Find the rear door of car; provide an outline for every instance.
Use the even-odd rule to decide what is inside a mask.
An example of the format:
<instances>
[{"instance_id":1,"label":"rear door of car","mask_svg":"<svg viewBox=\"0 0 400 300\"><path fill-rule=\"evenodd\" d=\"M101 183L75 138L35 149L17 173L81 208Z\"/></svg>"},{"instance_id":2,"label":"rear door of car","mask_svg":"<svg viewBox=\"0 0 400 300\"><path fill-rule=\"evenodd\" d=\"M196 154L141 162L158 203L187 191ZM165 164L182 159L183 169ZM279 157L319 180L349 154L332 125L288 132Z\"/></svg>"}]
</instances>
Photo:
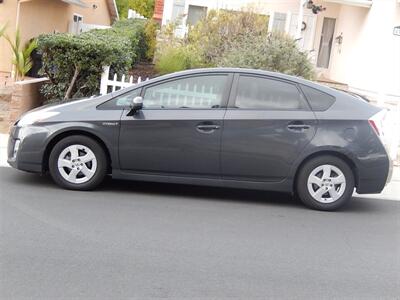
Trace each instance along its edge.
<instances>
[{"instance_id":1,"label":"rear door of car","mask_svg":"<svg viewBox=\"0 0 400 300\"><path fill-rule=\"evenodd\" d=\"M122 114L119 144L120 169L129 171L162 174L203 176L208 177L220 177L220 158L222 125L231 86L233 74L217 72L213 73L202 73L177 77L145 86L141 94L143 98L143 109L132 115L128 115L127 111Z\"/></svg>"},{"instance_id":2,"label":"rear door of car","mask_svg":"<svg viewBox=\"0 0 400 300\"><path fill-rule=\"evenodd\" d=\"M236 74L233 85L227 111L224 120L224 129L222 135L221 170L223 179L235 179L255 181L268 181L279 182L289 176L289 171L294 161L305 147L311 140L315 134L317 121L302 93L296 83L278 78L249 74Z\"/></svg>"}]
</instances>

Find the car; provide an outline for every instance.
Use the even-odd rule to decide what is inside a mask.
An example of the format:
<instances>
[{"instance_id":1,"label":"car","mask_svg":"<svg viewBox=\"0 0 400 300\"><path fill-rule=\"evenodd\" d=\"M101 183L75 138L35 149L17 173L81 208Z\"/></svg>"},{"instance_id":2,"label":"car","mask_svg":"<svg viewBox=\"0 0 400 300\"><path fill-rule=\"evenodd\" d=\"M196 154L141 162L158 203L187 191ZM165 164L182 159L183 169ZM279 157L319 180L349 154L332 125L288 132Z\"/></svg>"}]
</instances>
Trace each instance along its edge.
<instances>
[{"instance_id":1,"label":"car","mask_svg":"<svg viewBox=\"0 0 400 300\"><path fill-rule=\"evenodd\" d=\"M23 115L11 129L8 147L8 163L15 168L30 172L49 172L56 183L63 188L74 190L92 190L100 184L107 174L119 179L265 190L292 193L309 207L320 210L335 210L349 201L355 189L359 193L380 193L391 177L392 164L380 136L382 110L357 97L297 77L259 70L231 68L210 68L184 71L162 76L101 96L38 108Z\"/></svg>"}]
</instances>

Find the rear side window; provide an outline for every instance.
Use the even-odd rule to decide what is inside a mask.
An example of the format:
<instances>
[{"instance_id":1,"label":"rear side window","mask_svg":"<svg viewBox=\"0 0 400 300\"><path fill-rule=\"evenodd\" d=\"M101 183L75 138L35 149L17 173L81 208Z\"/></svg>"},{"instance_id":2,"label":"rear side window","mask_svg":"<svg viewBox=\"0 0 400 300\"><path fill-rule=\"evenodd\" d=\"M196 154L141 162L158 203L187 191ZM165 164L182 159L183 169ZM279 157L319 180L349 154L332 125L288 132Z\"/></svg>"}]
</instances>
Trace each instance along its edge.
<instances>
[{"instance_id":1,"label":"rear side window","mask_svg":"<svg viewBox=\"0 0 400 300\"><path fill-rule=\"evenodd\" d=\"M313 111L324 111L328 109L334 102L336 98L332 96L313 88L303 85L301 85L301 89L302 89L305 95L308 100L311 107Z\"/></svg>"},{"instance_id":2,"label":"rear side window","mask_svg":"<svg viewBox=\"0 0 400 300\"><path fill-rule=\"evenodd\" d=\"M239 79L237 94L235 103L235 107L245 109L283 110L304 110L308 109L307 105L301 93L294 84L268 78L248 76L240 76Z\"/></svg>"}]
</instances>

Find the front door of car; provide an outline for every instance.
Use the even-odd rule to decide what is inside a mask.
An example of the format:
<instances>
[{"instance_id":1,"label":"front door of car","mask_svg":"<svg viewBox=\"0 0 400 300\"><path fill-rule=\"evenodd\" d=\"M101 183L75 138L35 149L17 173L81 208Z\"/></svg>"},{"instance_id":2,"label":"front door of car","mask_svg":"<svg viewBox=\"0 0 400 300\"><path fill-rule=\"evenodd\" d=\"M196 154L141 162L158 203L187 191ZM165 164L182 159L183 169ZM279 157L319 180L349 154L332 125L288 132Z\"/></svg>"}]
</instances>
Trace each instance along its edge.
<instances>
[{"instance_id":1,"label":"front door of car","mask_svg":"<svg viewBox=\"0 0 400 300\"><path fill-rule=\"evenodd\" d=\"M231 96L224 120L224 127L222 139L221 166L223 178L257 181L280 181L286 178L293 163L315 134L316 120L313 112L309 109L308 105L301 92L295 84L290 82L267 77L244 75L235 75Z\"/></svg>"},{"instance_id":2,"label":"front door of car","mask_svg":"<svg viewBox=\"0 0 400 300\"><path fill-rule=\"evenodd\" d=\"M220 158L222 125L228 98L228 94L233 76L222 73L212 73L175 78L146 86L142 89L143 108L130 116L126 110L122 116L119 143L120 168L127 171L159 174L207 176L220 177Z\"/></svg>"}]
</instances>

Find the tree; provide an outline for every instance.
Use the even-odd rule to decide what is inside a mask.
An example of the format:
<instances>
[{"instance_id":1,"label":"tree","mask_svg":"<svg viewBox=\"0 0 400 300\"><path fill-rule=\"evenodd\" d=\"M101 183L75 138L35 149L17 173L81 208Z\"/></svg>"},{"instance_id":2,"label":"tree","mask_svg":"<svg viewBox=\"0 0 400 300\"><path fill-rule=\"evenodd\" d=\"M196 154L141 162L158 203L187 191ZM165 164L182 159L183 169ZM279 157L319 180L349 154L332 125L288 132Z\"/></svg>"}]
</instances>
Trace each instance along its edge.
<instances>
[{"instance_id":1,"label":"tree","mask_svg":"<svg viewBox=\"0 0 400 300\"><path fill-rule=\"evenodd\" d=\"M234 12L222 10L218 11L210 11L206 17L191 28L185 38L181 39L174 36L174 25L165 26L159 36L155 60L157 70L162 74L198 67L236 67L262 69L303 77L309 79L313 77L314 73L313 67L306 54L299 49L296 42L291 36L278 32L268 33L268 17L251 11Z\"/></svg>"}]
</instances>

